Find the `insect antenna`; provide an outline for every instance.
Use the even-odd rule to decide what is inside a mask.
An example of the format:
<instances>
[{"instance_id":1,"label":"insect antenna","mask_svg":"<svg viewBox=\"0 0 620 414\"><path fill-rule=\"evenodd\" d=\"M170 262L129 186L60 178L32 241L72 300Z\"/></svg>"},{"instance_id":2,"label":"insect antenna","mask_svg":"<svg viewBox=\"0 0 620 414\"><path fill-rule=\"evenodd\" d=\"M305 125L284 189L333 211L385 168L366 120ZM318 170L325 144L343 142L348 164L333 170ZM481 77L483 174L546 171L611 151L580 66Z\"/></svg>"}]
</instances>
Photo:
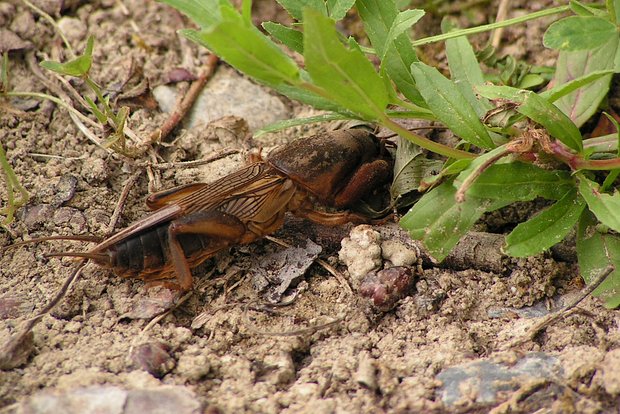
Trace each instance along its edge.
<instances>
[{"instance_id":1,"label":"insect antenna","mask_svg":"<svg viewBox=\"0 0 620 414\"><path fill-rule=\"evenodd\" d=\"M99 243L104 239L102 237L87 235L60 235L58 236L48 236L35 238L14 243L6 247L5 249L8 249L30 244L53 240L66 240L81 241Z\"/></svg>"},{"instance_id":2,"label":"insect antenna","mask_svg":"<svg viewBox=\"0 0 620 414\"><path fill-rule=\"evenodd\" d=\"M92 260L97 263L109 263L110 259L109 255L104 253L84 252L54 252L45 254L43 255L47 258L52 257L76 257L88 259Z\"/></svg>"}]
</instances>

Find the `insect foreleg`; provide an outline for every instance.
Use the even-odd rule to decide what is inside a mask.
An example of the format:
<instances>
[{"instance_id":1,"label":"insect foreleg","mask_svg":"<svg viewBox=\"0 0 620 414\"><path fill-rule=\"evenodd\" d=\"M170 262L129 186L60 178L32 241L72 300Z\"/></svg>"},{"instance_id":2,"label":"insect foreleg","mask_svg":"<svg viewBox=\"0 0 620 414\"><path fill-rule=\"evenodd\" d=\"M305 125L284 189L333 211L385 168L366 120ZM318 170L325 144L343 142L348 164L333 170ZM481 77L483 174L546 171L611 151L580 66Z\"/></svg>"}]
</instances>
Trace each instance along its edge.
<instances>
[{"instance_id":1,"label":"insect foreleg","mask_svg":"<svg viewBox=\"0 0 620 414\"><path fill-rule=\"evenodd\" d=\"M176 273L178 284L182 290L189 290L192 286L192 279L190 267L180 242L178 236L182 234L199 234L205 236L213 237L219 244L228 245L232 244L238 241L246 231L246 227L243 222L231 215L217 211L210 211L206 212L196 212L172 221L168 229L170 253L172 263Z\"/></svg>"}]
</instances>

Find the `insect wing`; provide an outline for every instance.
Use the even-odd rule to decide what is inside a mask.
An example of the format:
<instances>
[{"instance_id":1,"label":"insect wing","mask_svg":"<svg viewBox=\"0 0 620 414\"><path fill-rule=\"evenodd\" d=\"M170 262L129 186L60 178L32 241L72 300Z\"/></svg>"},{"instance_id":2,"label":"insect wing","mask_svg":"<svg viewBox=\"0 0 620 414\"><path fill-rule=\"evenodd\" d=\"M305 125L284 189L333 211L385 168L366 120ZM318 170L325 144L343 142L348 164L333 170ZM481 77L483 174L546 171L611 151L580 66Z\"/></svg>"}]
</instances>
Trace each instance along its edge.
<instances>
[{"instance_id":1,"label":"insect wing","mask_svg":"<svg viewBox=\"0 0 620 414\"><path fill-rule=\"evenodd\" d=\"M102 251L119 242L130 237L139 232L145 230L163 222L168 221L177 216L183 211L181 206L176 204L171 204L158 210L146 217L135 222L126 228L115 234L93 248L92 250Z\"/></svg>"}]
</instances>

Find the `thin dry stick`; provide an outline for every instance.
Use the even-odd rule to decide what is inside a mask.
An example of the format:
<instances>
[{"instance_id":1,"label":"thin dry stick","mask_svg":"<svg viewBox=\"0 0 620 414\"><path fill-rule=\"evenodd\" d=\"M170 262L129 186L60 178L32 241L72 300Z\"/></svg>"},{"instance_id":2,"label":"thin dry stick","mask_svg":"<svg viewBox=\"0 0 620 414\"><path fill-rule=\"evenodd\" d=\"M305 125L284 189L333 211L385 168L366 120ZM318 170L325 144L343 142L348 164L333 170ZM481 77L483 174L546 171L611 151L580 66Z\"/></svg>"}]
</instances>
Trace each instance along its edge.
<instances>
[{"instance_id":1,"label":"thin dry stick","mask_svg":"<svg viewBox=\"0 0 620 414\"><path fill-rule=\"evenodd\" d=\"M507 15L510 8L510 0L501 0L499 5L498 10L496 17L496 22L500 22L506 20ZM492 37L491 44L495 49L499 46L504 29L505 28L499 28L494 31Z\"/></svg>"},{"instance_id":2,"label":"thin dry stick","mask_svg":"<svg viewBox=\"0 0 620 414\"><path fill-rule=\"evenodd\" d=\"M567 316L569 311L576 307L579 303L594 291L616 268L612 265L608 265L588 286L571 302L558 310L546 316L539 322L530 327L526 333L521 337L507 345L510 348L521 345L528 341L533 339L539 332L558 320Z\"/></svg>"},{"instance_id":3,"label":"thin dry stick","mask_svg":"<svg viewBox=\"0 0 620 414\"><path fill-rule=\"evenodd\" d=\"M320 265L337 279L337 280L348 294L353 294L352 288L348 283L342 274L322 259L316 258L315 262ZM287 248L291 248L293 246L280 239L276 238L272 236L265 236L266 239Z\"/></svg>"},{"instance_id":4,"label":"thin dry stick","mask_svg":"<svg viewBox=\"0 0 620 414\"><path fill-rule=\"evenodd\" d=\"M48 14L44 11L27 0L22 0L23 3L45 19L50 23L59 35L63 41L71 57L71 58L75 58L75 54L71 45L66 37L64 33L60 28L56 21Z\"/></svg>"},{"instance_id":5,"label":"thin dry stick","mask_svg":"<svg viewBox=\"0 0 620 414\"><path fill-rule=\"evenodd\" d=\"M510 149L507 148L502 151L496 154L492 157L486 160L471 173L463 182L455 194L455 200L459 203L464 202L466 198L465 194L469 189L478 177L492 165L505 156L511 153Z\"/></svg>"},{"instance_id":6,"label":"thin dry stick","mask_svg":"<svg viewBox=\"0 0 620 414\"><path fill-rule=\"evenodd\" d=\"M120 196L107 228L106 233L108 235L112 234L116 226L124 208L127 198L131 189L135 183L142 172L140 168L132 174L126 181Z\"/></svg>"},{"instance_id":7,"label":"thin dry stick","mask_svg":"<svg viewBox=\"0 0 620 414\"><path fill-rule=\"evenodd\" d=\"M159 170L163 170L173 168L189 168L207 164L218 160L226 157L230 155L239 153L241 150L233 149L224 149L219 151L215 154L205 159L190 161L177 162L161 163L148 163L148 166Z\"/></svg>"},{"instance_id":8,"label":"thin dry stick","mask_svg":"<svg viewBox=\"0 0 620 414\"><path fill-rule=\"evenodd\" d=\"M216 55L210 55L207 60L205 67L198 79L194 81L181 101L176 109L170 114L168 118L162 126L151 133L149 137L151 143L159 141L163 141L185 116L195 101L207 82L212 76L218 63L219 59Z\"/></svg>"},{"instance_id":9,"label":"thin dry stick","mask_svg":"<svg viewBox=\"0 0 620 414\"><path fill-rule=\"evenodd\" d=\"M287 337L294 336L309 335L321 330L329 328L338 324L344 320L344 317L338 317L327 323L313 326L297 330L285 331L262 331L253 327L249 317L249 308L254 302L250 302L245 305L242 319L245 326L251 333L264 336L278 336ZM282 307L286 305L278 305ZM272 306L279 306L277 305L269 305Z\"/></svg>"},{"instance_id":10,"label":"thin dry stick","mask_svg":"<svg viewBox=\"0 0 620 414\"><path fill-rule=\"evenodd\" d=\"M29 334L37 323L48 313L55 307L66 294L73 282L78 279L82 271L86 264L87 259L81 259L78 264L75 271L67 278L52 300L35 316L25 322L18 332L18 333L10 337L8 341L0 349L0 368L14 368L14 361L17 355L23 354Z\"/></svg>"}]
</instances>

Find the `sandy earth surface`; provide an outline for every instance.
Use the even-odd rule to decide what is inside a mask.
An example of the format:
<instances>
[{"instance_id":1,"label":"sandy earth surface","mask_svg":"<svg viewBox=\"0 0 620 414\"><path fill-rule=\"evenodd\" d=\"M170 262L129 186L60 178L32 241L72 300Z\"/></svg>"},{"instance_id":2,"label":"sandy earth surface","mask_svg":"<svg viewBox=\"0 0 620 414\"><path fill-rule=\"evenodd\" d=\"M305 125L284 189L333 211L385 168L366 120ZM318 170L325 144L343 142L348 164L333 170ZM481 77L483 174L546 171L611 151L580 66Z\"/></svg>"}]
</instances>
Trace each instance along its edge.
<instances>
[{"instance_id":1,"label":"sandy earth surface","mask_svg":"<svg viewBox=\"0 0 620 414\"><path fill-rule=\"evenodd\" d=\"M515 260L500 255L501 235L491 234L532 213L532 206L520 206L487 216L444 267L433 266L395 224L358 228L350 235L351 227L327 228L293 218L274 236L302 249L301 256L314 252L346 278L344 284L316 263L277 299L288 306L270 307L264 301L275 296L261 270L267 262L281 267L283 247L267 239L220 253L194 271L195 290L170 312L154 320L171 302L171 292L162 288L147 289L142 281L122 279L101 268L89 264L60 305L34 328L32 355L16 368L0 371L0 413L89 412L130 413L147 412L311 412L318 413L405 412L588 413L617 412L620 405L620 320L616 311L606 310L597 299L587 298L576 310L529 339L525 331L543 316L571 300L583 288L569 245L544 257ZM271 146L314 131L308 126L257 140L247 140L239 120L229 119L208 127L201 121L176 132L173 141L135 161L105 151L84 138L65 111L47 102L24 98L1 105L0 136L13 168L32 197L7 232L0 232L0 247L24 238L73 234L105 235L124 184L135 178L117 229L147 214L143 201L149 191L197 181L212 181L242 165L248 149ZM59 23L76 49L81 50L89 33L96 37L93 78L111 91L120 88L133 66L140 67L159 97L183 85L168 83L175 67L197 74L208 54L178 37L174 31L189 24L180 14L153 1L101 1L92 3L40 1L41 6L54 15L57 4L64 4ZM0 257L0 345L47 303L75 267L75 260L44 257L45 252L86 249L84 242L55 242L30 245L3 252ZM247 81L225 65L220 65L206 104L218 108L211 117L233 114L247 119L252 127L310 112ZM50 26L19 2L0 2L0 24L31 44L28 50L11 55L12 91L49 92L28 62L61 56L61 45ZM357 293L359 272L369 259L382 266L405 264L414 268L415 290L388 312L379 312ZM537 49L544 27L533 23L507 34L510 52L534 61L545 58ZM137 109L128 123L139 136L146 136L167 118L160 110ZM238 152L197 168L143 169L143 161L174 162L207 158L227 148ZM264 20L282 18L282 12L266 1L259 3L258 15ZM483 19L486 8L469 11L469 19ZM527 1L529 11L550 6ZM48 71L45 80L60 85ZM349 260L350 274L342 261Z\"/></svg>"}]
</instances>

